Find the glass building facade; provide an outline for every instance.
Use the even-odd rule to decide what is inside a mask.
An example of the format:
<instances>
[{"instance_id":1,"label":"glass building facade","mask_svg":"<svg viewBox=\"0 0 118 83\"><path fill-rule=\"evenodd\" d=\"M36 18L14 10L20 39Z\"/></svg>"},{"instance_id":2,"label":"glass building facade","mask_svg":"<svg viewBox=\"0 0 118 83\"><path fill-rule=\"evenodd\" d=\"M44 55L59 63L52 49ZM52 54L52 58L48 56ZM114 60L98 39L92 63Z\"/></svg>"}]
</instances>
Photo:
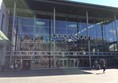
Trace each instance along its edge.
<instances>
[{"instance_id":1,"label":"glass building facade","mask_svg":"<svg viewBox=\"0 0 118 83\"><path fill-rule=\"evenodd\" d=\"M71 3L67 1L66 3L62 2L50 3L50 1L45 2L40 2L39 0L37 7L42 7L41 6L41 3L45 4L45 5L49 4L52 6L49 10L45 8L40 10L40 8L38 10L34 10L22 9L16 7L16 12L14 16L13 11L15 9L10 9L10 17L9 15L10 22L9 27L15 26L16 33L14 50L7 53L12 55L8 56L6 56L6 61L10 61L13 63L18 63L20 69L30 69L51 68L60 68L81 67L92 67L93 63L96 59L98 60L104 58L107 62L107 64L110 68L111 66L115 67L118 66L118 51L118 26L117 13L107 9L103 8L100 7L100 9L95 7L96 8L88 8L83 6L74 6L75 3ZM64 9L60 9L60 6L63 6ZM14 21L16 23L13 23L13 19ZM72 5L67 5L70 4ZM77 11L79 12L74 12Z\"/></svg>"}]
</instances>

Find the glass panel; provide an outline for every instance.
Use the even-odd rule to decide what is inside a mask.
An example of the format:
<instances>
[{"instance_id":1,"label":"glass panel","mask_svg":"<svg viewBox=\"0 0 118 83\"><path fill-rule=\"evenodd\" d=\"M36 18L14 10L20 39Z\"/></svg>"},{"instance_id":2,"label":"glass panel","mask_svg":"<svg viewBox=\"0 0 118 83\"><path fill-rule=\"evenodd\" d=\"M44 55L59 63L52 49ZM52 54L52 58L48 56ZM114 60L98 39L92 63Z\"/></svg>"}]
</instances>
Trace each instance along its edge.
<instances>
[{"instance_id":1,"label":"glass panel","mask_svg":"<svg viewBox=\"0 0 118 83\"><path fill-rule=\"evenodd\" d=\"M47 19L43 19L35 18L35 26L41 28L49 28L50 27L49 24L49 20Z\"/></svg>"},{"instance_id":2,"label":"glass panel","mask_svg":"<svg viewBox=\"0 0 118 83\"><path fill-rule=\"evenodd\" d=\"M65 34L66 33L66 29L56 29L56 34L60 34L58 35L62 34Z\"/></svg>"},{"instance_id":3,"label":"glass panel","mask_svg":"<svg viewBox=\"0 0 118 83\"><path fill-rule=\"evenodd\" d=\"M48 19L31 18L19 17L18 20L18 27L17 31L18 29L17 40L17 44L16 49L19 50L29 50L27 51L31 50L46 51L48 50L49 52L50 48L50 39L51 31L50 26L51 28L51 23L50 19L46 20Z\"/></svg>"},{"instance_id":4,"label":"glass panel","mask_svg":"<svg viewBox=\"0 0 118 83\"><path fill-rule=\"evenodd\" d=\"M80 51L87 51L88 49L88 44L87 46L88 42L85 38L86 36L87 38L87 29L86 18L82 19L84 18L80 18L78 24L78 28L79 26L78 31L76 36L79 37L77 41L77 50Z\"/></svg>"},{"instance_id":5,"label":"glass panel","mask_svg":"<svg viewBox=\"0 0 118 83\"><path fill-rule=\"evenodd\" d=\"M61 20L56 20L56 27L57 29L65 29L67 24L66 20L65 21L61 21ZM66 19L66 18L65 18Z\"/></svg>"},{"instance_id":6,"label":"glass panel","mask_svg":"<svg viewBox=\"0 0 118 83\"><path fill-rule=\"evenodd\" d=\"M19 26L18 29L18 33L23 34L29 34L33 35L33 27L27 26Z\"/></svg>"},{"instance_id":7,"label":"glass panel","mask_svg":"<svg viewBox=\"0 0 118 83\"><path fill-rule=\"evenodd\" d=\"M88 43L84 40L82 40L84 36L88 35L87 34L86 25L86 20L84 19L79 19L79 21L78 23L78 19L73 19L75 20L71 21L72 19L67 17L64 19L63 17L62 21L58 20L56 20L56 28L55 26L56 30L55 39L54 38L56 45L56 50L60 51L58 50L69 51L67 50L71 51L75 51L79 50L80 51L84 49L87 49L86 44Z\"/></svg>"},{"instance_id":8,"label":"glass panel","mask_svg":"<svg viewBox=\"0 0 118 83\"><path fill-rule=\"evenodd\" d=\"M113 51L116 51L116 35L115 28L114 24L115 24L113 20L114 19L89 19L89 27L88 25L89 31L89 36L93 37L92 38L92 40L90 42L91 45L90 46L91 51L93 52L97 51L96 52L102 51L103 52Z\"/></svg>"},{"instance_id":9,"label":"glass panel","mask_svg":"<svg viewBox=\"0 0 118 83\"><path fill-rule=\"evenodd\" d=\"M104 45L104 51L116 51L115 47L116 41L116 32L114 31L116 31L114 27L116 27L114 25L114 21L112 20L104 20L106 21L103 25L103 33L104 43L103 41ZM110 47L109 48L109 46L110 46Z\"/></svg>"},{"instance_id":10,"label":"glass panel","mask_svg":"<svg viewBox=\"0 0 118 83\"><path fill-rule=\"evenodd\" d=\"M34 18L33 18L21 17L23 18L19 18L19 24L29 26L34 26Z\"/></svg>"},{"instance_id":11,"label":"glass panel","mask_svg":"<svg viewBox=\"0 0 118 83\"><path fill-rule=\"evenodd\" d=\"M44 28L36 27L35 30L35 34L34 32L35 36L45 35L49 35L49 28Z\"/></svg>"}]
</instances>

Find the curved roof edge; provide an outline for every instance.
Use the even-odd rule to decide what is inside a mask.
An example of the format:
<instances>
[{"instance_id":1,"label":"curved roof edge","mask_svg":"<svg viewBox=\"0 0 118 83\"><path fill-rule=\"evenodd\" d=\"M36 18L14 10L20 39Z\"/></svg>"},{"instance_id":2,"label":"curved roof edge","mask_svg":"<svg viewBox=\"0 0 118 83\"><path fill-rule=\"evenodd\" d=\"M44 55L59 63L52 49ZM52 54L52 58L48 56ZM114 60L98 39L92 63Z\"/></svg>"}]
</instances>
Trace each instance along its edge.
<instances>
[{"instance_id":1,"label":"curved roof edge","mask_svg":"<svg viewBox=\"0 0 118 83\"><path fill-rule=\"evenodd\" d=\"M77 2L68 0L56 0L58 1L54 0L56 1L52 0L33 0L36 1L47 2L52 3L61 4L65 5L63 4L77 7L81 6L82 7L87 7L97 9L106 10L116 12L118 12L118 8L116 7L107 6L103 5L94 4L81 2Z\"/></svg>"}]
</instances>

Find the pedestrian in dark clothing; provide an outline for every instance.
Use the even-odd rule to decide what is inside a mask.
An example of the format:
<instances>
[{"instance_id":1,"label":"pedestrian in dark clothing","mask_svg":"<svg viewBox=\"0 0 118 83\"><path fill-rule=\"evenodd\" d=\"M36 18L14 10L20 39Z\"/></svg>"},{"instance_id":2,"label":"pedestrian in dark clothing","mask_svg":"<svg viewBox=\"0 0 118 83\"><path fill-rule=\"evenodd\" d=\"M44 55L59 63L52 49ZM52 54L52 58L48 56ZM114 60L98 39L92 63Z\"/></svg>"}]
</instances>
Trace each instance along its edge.
<instances>
[{"instance_id":1,"label":"pedestrian in dark clothing","mask_svg":"<svg viewBox=\"0 0 118 83\"><path fill-rule=\"evenodd\" d=\"M103 66L103 73L105 73L106 67L105 63Z\"/></svg>"},{"instance_id":2,"label":"pedestrian in dark clothing","mask_svg":"<svg viewBox=\"0 0 118 83\"><path fill-rule=\"evenodd\" d=\"M99 61L95 60L94 65L94 69L97 69L98 62Z\"/></svg>"},{"instance_id":3,"label":"pedestrian in dark clothing","mask_svg":"<svg viewBox=\"0 0 118 83\"><path fill-rule=\"evenodd\" d=\"M99 70L100 68L100 66L97 60L95 60L94 65L93 64L94 69Z\"/></svg>"},{"instance_id":4,"label":"pedestrian in dark clothing","mask_svg":"<svg viewBox=\"0 0 118 83\"><path fill-rule=\"evenodd\" d=\"M106 63L104 59L101 59L101 63L103 71L103 73L105 73L106 67Z\"/></svg>"}]
</instances>

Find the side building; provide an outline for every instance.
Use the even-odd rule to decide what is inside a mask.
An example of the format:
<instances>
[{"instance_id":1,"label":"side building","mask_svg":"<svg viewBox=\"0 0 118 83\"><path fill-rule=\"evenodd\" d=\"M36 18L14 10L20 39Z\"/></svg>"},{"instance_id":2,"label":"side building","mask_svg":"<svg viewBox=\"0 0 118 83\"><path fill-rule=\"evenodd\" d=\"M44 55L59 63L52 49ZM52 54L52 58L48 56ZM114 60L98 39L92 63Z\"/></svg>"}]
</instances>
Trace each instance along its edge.
<instances>
[{"instance_id":1,"label":"side building","mask_svg":"<svg viewBox=\"0 0 118 83\"><path fill-rule=\"evenodd\" d=\"M8 50L11 49L12 45L12 44L9 39L8 36L9 32L8 34L9 30L9 27L8 29L9 25L9 18L8 11L4 3L3 1L2 3L2 0L0 2L0 69L1 71L3 67L4 69L5 63L5 58Z\"/></svg>"},{"instance_id":2,"label":"side building","mask_svg":"<svg viewBox=\"0 0 118 83\"><path fill-rule=\"evenodd\" d=\"M88 4L70 1L66 0L67 1L49 0L3 0L6 5L8 11L7 11L9 18L8 27L9 25L9 35L7 34L9 39L12 43L9 50L7 50L4 62L5 66L8 65L6 68L10 65L12 64L12 65L16 64L18 65L18 69L28 70L29 69L33 70L45 68L68 68L85 67L89 67L91 68L95 60L105 59L108 67L118 67L118 8L104 6L98 5Z\"/></svg>"}]
</instances>

